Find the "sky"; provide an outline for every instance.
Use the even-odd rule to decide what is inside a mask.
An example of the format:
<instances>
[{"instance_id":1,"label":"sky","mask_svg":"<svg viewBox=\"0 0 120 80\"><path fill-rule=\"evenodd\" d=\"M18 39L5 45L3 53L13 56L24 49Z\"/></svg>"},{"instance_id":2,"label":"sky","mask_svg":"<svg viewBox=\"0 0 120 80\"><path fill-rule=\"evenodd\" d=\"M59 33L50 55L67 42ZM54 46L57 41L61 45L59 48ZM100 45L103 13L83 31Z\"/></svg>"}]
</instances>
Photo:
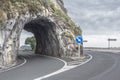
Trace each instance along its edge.
<instances>
[{"instance_id":1,"label":"sky","mask_svg":"<svg viewBox=\"0 0 120 80\"><path fill-rule=\"evenodd\" d=\"M118 40L115 42L111 42L111 47L120 47L120 26L119 28L120 24L120 0L62 0L64 1L64 5L66 8L68 12L68 14L76 24L80 26L83 32L83 38L88 40L88 42L83 46L90 47L107 47L107 39L110 38L115 38Z\"/></svg>"}]
</instances>

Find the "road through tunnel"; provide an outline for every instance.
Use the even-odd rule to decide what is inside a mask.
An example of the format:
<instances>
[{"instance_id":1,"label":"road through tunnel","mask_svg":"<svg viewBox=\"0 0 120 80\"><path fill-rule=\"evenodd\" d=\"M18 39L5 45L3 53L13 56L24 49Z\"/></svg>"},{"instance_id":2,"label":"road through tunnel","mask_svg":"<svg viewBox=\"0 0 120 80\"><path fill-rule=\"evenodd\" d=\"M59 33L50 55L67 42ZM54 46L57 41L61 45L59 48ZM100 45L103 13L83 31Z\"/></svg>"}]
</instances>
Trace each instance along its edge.
<instances>
[{"instance_id":1,"label":"road through tunnel","mask_svg":"<svg viewBox=\"0 0 120 80\"><path fill-rule=\"evenodd\" d=\"M17 20L15 24L13 23L14 25L15 26L10 26L11 29L2 32L5 32L2 34L7 35L3 40L4 40L4 41L2 49L3 63L4 66L8 65L8 66L15 63L16 65L18 53L20 42L20 36L22 32L23 29L29 32L33 33L34 37L35 37L36 45L35 52L33 53L37 54L53 56L61 57L59 56L63 55L63 51L61 47L61 45L59 39L59 35L57 29L59 28L57 24L53 21L47 17L40 17L36 18L30 18L25 20L21 18L21 21L20 19L18 23ZM7 22L7 26L4 28L8 29L9 28L8 25L13 25L8 23ZM11 20L12 23L14 20Z\"/></svg>"},{"instance_id":2,"label":"road through tunnel","mask_svg":"<svg viewBox=\"0 0 120 80\"><path fill-rule=\"evenodd\" d=\"M35 52L36 54L40 54L54 56L60 57L71 56L77 56L76 51L77 51L76 48L77 46L74 41L75 36L79 35L83 35L82 34L81 28L74 24L74 23L71 19L67 14L67 12L62 1L45 0L37 1L37 0L33 2L34 1L23 1L25 0L19 1L15 1L9 0L11 1L3 1L1 4L2 8L1 6L0 9L2 16L5 20L1 20L3 19L1 18L0 26L1 26L0 30L2 33L3 38L2 41L3 42L1 46L2 46L1 55L2 53L2 65L7 66L14 64L16 64L17 60L17 55L19 48L20 36L23 29L25 29L25 30L33 33L36 40L36 47ZM9 10L7 12L5 9L5 8ZM33 4L34 2L34 6Z\"/></svg>"}]
</instances>

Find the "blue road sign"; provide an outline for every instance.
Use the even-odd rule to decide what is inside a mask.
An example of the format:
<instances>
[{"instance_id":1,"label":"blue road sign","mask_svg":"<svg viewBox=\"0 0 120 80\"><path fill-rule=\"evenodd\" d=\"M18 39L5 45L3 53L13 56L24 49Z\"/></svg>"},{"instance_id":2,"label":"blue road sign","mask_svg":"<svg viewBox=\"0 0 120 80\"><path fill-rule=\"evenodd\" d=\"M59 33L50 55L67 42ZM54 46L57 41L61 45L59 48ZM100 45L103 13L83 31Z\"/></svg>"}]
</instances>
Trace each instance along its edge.
<instances>
[{"instance_id":1,"label":"blue road sign","mask_svg":"<svg viewBox=\"0 0 120 80\"><path fill-rule=\"evenodd\" d=\"M75 39L76 43L79 44L83 42L83 40L81 36L77 36Z\"/></svg>"}]
</instances>

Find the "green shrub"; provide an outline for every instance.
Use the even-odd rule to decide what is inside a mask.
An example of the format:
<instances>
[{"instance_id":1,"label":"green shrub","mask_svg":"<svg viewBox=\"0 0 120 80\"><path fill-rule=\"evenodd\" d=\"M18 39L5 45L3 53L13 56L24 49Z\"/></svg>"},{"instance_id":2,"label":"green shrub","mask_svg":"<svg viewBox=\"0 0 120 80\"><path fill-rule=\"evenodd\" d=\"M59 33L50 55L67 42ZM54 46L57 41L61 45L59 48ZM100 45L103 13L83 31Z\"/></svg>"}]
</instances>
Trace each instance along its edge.
<instances>
[{"instance_id":1,"label":"green shrub","mask_svg":"<svg viewBox=\"0 0 120 80\"><path fill-rule=\"evenodd\" d=\"M65 33L65 36L70 38L72 41L74 39L73 35L69 33Z\"/></svg>"},{"instance_id":2,"label":"green shrub","mask_svg":"<svg viewBox=\"0 0 120 80\"><path fill-rule=\"evenodd\" d=\"M34 37L29 37L25 40L25 44L27 44L31 46L32 50L35 50L36 45L36 41Z\"/></svg>"}]
</instances>

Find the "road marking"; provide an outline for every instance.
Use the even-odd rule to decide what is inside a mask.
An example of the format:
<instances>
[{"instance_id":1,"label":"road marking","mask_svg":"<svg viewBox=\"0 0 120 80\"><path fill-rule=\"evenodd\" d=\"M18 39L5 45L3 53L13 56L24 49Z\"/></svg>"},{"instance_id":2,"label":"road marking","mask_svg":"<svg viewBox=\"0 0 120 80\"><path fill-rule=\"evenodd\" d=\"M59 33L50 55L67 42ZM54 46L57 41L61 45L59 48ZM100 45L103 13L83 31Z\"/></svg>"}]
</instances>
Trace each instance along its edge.
<instances>
[{"instance_id":1,"label":"road marking","mask_svg":"<svg viewBox=\"0 0 120 80\"><path fill-rule=\"evenodd\" d=\"M20 57L23 58L24 62L23 63L13 67L3 70L0 71L0 73L1 73L14 69L22 66L27 63L27 61L24 57Z\"/></svg>"},{"instance_id":2,"label":"road marking","mask_svg":"<svg viewBox=\"0 0 120 80\"><path fill-rule=\"evenodd\" d=\"M54 72L44 76L34 79L35 80L40 80L53 76L58 74L69 70L75 68L84 64L88 62L92 59L92 56L89 54L88 54L90 57L91 58L86 61L78 65L76 65L68 66L66 61L63 60L58 58L47 56L48 57L60 60L60 61L64 62L65 65L60 69Z\"/></svg>"}]
</instances>

